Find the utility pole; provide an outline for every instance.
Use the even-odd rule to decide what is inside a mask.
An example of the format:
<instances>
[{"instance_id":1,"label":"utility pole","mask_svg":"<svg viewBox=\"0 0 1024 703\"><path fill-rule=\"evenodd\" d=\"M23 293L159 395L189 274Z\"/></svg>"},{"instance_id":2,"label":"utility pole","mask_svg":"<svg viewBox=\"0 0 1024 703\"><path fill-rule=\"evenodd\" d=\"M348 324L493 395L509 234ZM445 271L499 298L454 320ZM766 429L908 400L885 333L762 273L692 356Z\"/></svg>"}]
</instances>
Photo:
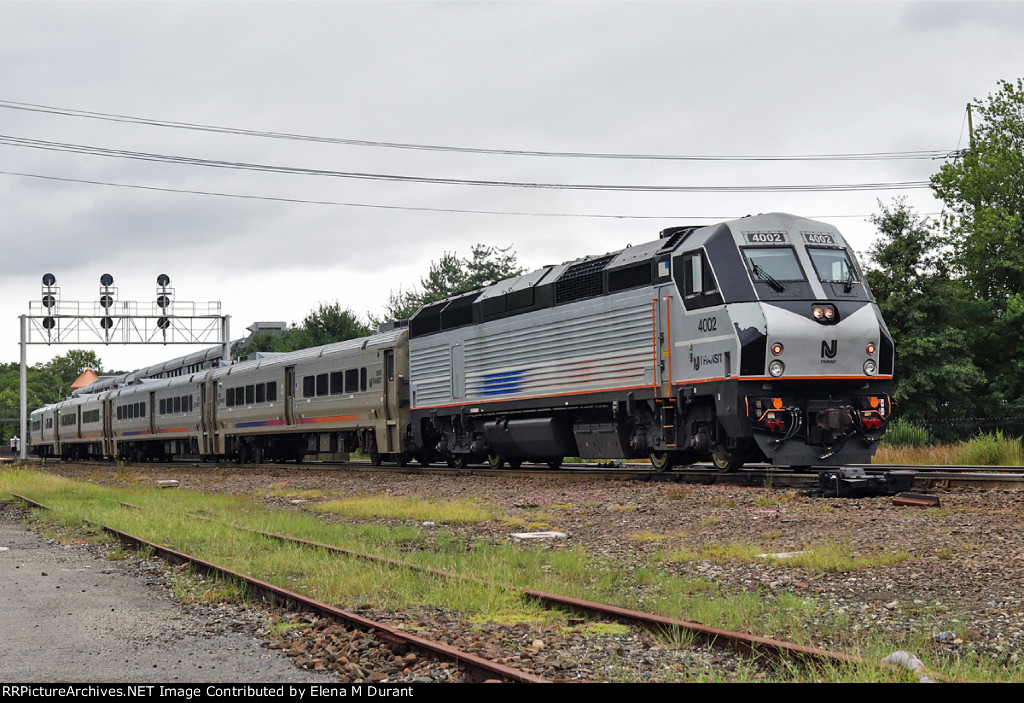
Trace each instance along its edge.
<instances>
[{"instance_id":1,"label":"utility pole","mask_svg":"<svg viewBox=\"0 0 1024 703\"><path fill-rule=\"evenodd\" d=\"M975 144L973 128L972 107L969 102L967 105L967 119L968 123L969 139L970 149L972 153L974 152Z\"/></svg>"}]
</instances>

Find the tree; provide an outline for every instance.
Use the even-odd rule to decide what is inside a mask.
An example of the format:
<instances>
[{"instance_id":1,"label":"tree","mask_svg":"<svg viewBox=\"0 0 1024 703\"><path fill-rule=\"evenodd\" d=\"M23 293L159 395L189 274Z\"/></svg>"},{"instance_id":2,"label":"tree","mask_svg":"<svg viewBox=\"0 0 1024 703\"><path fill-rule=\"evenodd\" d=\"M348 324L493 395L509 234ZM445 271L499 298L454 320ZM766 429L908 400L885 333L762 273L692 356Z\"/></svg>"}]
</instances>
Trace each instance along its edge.
<instances>
[{"instance_id":1,"label":"tree","mask_svg":"<svg viewBox=\"0 0 1024 703\"><path fill-rule=\"evenodd\" d=\"M900 414L907 416L966 416L976 411L979 392L986 385L984 376L973 360L970 330L984 311L962 280L951 277L943 241L933 224L917 215L901 198L888 207L880 202L881 213L870 218L878 229L878 239L869 252L871 266L865 275L874 293L895 344L894 397Z\"/></svg>"},{"instance_id":2,"label":"tree","mask_svg":"<svg viewBox=\"0 0 1024 703\"><path fill-rule=\"evenodd\" d=\"M94 351L76 350L70 350L67 354L55 357L45 364L44 368L61 379L62 383L69 389L71 384L87 369L91 369L98 375L102 374L102 363Z\"/></svg>"},{"instance_id":3,"label":"tree","mask_svg":"<svg viewBox=\"0 0 1024 703\"><path fill-rule=\"evenodd\" d=\"M349 308L342 310L339 303L336 301L332 303L321 303L317 310L312 311L303 319L302 328L306 333L311 346L317 346L370 335L371 331L367 325L357 318L356 314Z\"/></svg>"},{"instance_id":4,"label":"tree","mask_svg":"<svg viewBox=\"0 0 1024 703\"><path fill-rule=\"evenodd\" d=\"M1015 82L1001 81L996 93L983 100L975 99L970 106L981 120L971 140L971 148L963 159L943 165L931 181L936 196L943 200L948 211L943 220L943 226L952 247L954 267L977 297L987 308L987 319L980 322L972 337L976 349L975 358L988 380L990 389L987 412L1000 415L1024 412L1024 226L1024 78Z\"/></svg>"},{"instance_id":5,"label":"tree","mask_svg":"<svg viewBox=\"0 0 1024 703\"><path fill-rule=\"evenodd\" d=\"M432 261L427 276L420 280L421 290L392 290L385 306L384 320L402 320L411 317L421 306L523 274L524 270L518 263L516 254L511 251L511 246L503 248L478 244L473 246L469 258L460 258L454 253L445 252L439 260ZM382 321L371 314L370 319L375 325Z\"/></svg>"},{"instance_id":6,"label":"tree","mask_svg":"<svg viewBox=\"0 0 1024 703\"><path fill-rule=\"evenodd\" d=\"M360 320L352 310L347 308L342 310L338 301L331 303L322 302L317 309L308 313L299 327L293 323L291 328L281 332L262 332L251 335L244 344L239 346L233 354L236 358L258 352L285 352L328 344L369 335L372 331L368 325Z\"/></svg>"}]
</instances>

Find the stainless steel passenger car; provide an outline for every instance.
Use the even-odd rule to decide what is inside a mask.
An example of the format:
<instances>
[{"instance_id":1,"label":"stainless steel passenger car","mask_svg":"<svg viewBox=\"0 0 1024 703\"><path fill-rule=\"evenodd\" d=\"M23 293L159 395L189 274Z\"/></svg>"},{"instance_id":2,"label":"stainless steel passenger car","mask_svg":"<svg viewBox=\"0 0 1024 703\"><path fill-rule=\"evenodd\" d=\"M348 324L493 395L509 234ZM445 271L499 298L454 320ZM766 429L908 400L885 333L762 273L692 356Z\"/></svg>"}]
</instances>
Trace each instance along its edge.
<instances>
[{"instance_id":1,"label":"stainless steel passenger car","mask_svg":"<svg viewBox=\"0 0 1024 703\"><path fill-rule=\"evenodd\" d=\"M709 458L724 471L749 460L785 465L834 465L869 461L889 416L893 354L891 340L853 254L838 231L828 224L772 213L705 227L670 228L659 241L540 270L422 308L409 322L413 443L457 465L486 457L493 466L533 459L558 464L564 456L607 458L649 456L657 468Z\"/></svg>"},{"instance_id":2,"label":"stainless steel passenger car","mask_svg":"<svg viewBox=\"0 0 1024 703\"><path fill-rule=\"evenodd\" d=\"M408 437L408 346L406 330L395 331L172 378L147 381L102 393L66 400L32 413L32 448L38 455L70 458L114 457L137 461L175 459L233 459L246 462L301 460L306 456L362 449L376 464L387 459L403 464L417 454Z\"/></svg>"}]
</instances>

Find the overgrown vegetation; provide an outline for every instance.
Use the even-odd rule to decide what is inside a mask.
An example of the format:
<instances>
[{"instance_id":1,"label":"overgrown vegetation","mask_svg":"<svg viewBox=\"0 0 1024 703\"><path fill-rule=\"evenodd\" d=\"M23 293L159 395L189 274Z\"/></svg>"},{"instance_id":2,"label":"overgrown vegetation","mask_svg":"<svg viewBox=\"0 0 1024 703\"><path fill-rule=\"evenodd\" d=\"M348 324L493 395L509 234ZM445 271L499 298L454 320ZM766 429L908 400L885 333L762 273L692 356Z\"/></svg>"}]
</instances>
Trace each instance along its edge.
<instances>
[{"instance_id":1,"label":"overgrown vegetation","mask_svg":"<svg viewBox=\"0 0 1024 703\"><path fill-rule=\"evenodd\" d=\"M860 555L844 544L805 546L803 555L758 557L763 547L742 544L710 546L664 554L646 563L626 564L576 548L467 539L441 525L427 526L434 508L426 501L386 500L371 510L356 508L353 515L389 514L388 521L355 516L343 522L309 510L269 509L261 499L236 495L205 495L184 490L168 491L132 486L115 488L66 480L52 475L20 470L0 471L0 496L14 490L51 505L53 512L37 513L36 520L84 534L83 519L101 522L328 602L350 607L366 603L390 610L428 604L459 612L468 622L539 623L559 628L566 625L566 615L549 611L516 593L471 581L440 577L399 566L377 563L262 537L237 529L243 527L288 535L474 577L620 605L733 630L743 630L800 643L871 654L892 652L893 647L929 644L923 634L907 642L882 641L850 627L849 616L812 597L775 589L739 590L699 574L686 563L691 559L723 561L768 558L775 568L826 572L870 569L907 560L907 553ZM181 585L183 598L241 598L237 586L211 581ZM800 680L861 680L878 674L852 671L784 672L783 677ZM486 513L475 518L499 522L508 516L495 506L474 506ZM1019 676L994 667L982 678L1007 681ZM686 636L669 636L664 646L687 646ZM456 517L474 505L468 502L454 501ZM961 671L968 662L948 662L947 672ZM118 500L138 505L142 510L127 509Z\"/></svg>"},{"instance_id":2,"label":"overgrown vegetation","mask_svg":"<svg viewBox=\"0 0 1024 703\"><path fill-rule=\"evenodd\" d=\"M936 445L929 442L931 438L927 431L904 420L893 421L892 429L884 435L879 449L873 460L876 464L937 465L1024 466L1024 452L1020 438L1004 436L1003 431L981 432L969 441L955 445Z\"/></svg>"}]
</instances>

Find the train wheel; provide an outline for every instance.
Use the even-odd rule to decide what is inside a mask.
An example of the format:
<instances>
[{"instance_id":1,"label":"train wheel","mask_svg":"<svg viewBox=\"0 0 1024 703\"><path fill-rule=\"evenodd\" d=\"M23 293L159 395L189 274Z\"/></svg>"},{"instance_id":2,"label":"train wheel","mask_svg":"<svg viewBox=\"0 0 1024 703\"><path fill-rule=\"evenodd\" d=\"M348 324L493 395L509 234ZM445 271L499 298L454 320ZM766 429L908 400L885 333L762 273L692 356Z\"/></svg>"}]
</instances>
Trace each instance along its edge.
<instances>
[{"instance_id":1,"label":"train wheel","mask_svg":"<svg viewBox=\"0 0 1024 703\"><path fill-rule=\"evenodd\" d=\"M523 463L523 459L509 459L508 461L509 469L516 470L520 469Z\"/></svg>"},{"instance_id":2,"label":"train wheel","mask_svg":"<svg viewBox=\"0 0 1024 703\"><path fill-rule=\"evenodd\" d=\"M431 463L430 459L424 454L419 454L416 458L418 464L422 467L430 467Z\"/></svg>"},{"instance_id":3,"label":"train wheel","mask_svg":"<svg viewBox=\"0 0 1024 703\"><path fill-rule=\"evenodd\" d=\"M712 461L717 471L723 473L728 473L737 471L745 462L741 459L736 459L730 453L723 449L717 449L712 452Z\"/></svg>"},{"instance_id":4,"label":"train wheel","mask_svg":"<svg viewBox=\"0 0 1024 703\"><path fill-rule=\"evenodd\" d=\"M372 451L370 454L370 459L371 465L376 466L381 466L382 462L382 458L381 454L377 451Z\"/></svg>"},{"instance_id":5,"label":"train wheel","mask_svg":"<svg viewBox=\"0 0 1024 703\"><path fill-rule=\"evenodd\" d=\"M450 456L446 461L447 465L451 468L461 469L466 467L467 463L468 455L464 454L455 454Z\"/></svg>"},{"instance_id":6,"label":"train wheel","mask_svg":"<svg viewBox=\"0 0 1024 703\"><path fill-rule=\"evenodd\" d=\"M659 473L667 471L674 467L674 457L669 451L655 451L650 453L650 461L655 471Z\"/></svg>"},{"instance_id":7,"label":"train wheel","mask_svg":"<svg viewBox=\"0 0 1024 703\"><path fill-rule=\"evenodd\" d=\"M505 460L503 456L499 454L488 454L487 458L487 462L490 468L497 470L503 468L505 464Z\"/></svg>"},{"instance_id":8,"label":"train wheel","mask_svg":"<svg viewBox=\"0 0 1024 703\"><path fill-rule=\"evenodd\" d=\"M560 458L554 459L547 461L548 467L553 470L560 468L563 462L564 458Z\"/></svg>"},{"instance_id":9,"label":"train wheel","mask_svg":"<svg viewBox=\"0 0 1024 703\"><path fill-rule=\"evenodd\" d=\"M399 467L404 467L408 465L410 461L411 457L407 453L403 452L397 456L396 463Z\"/></svg>"}]
</instances>

